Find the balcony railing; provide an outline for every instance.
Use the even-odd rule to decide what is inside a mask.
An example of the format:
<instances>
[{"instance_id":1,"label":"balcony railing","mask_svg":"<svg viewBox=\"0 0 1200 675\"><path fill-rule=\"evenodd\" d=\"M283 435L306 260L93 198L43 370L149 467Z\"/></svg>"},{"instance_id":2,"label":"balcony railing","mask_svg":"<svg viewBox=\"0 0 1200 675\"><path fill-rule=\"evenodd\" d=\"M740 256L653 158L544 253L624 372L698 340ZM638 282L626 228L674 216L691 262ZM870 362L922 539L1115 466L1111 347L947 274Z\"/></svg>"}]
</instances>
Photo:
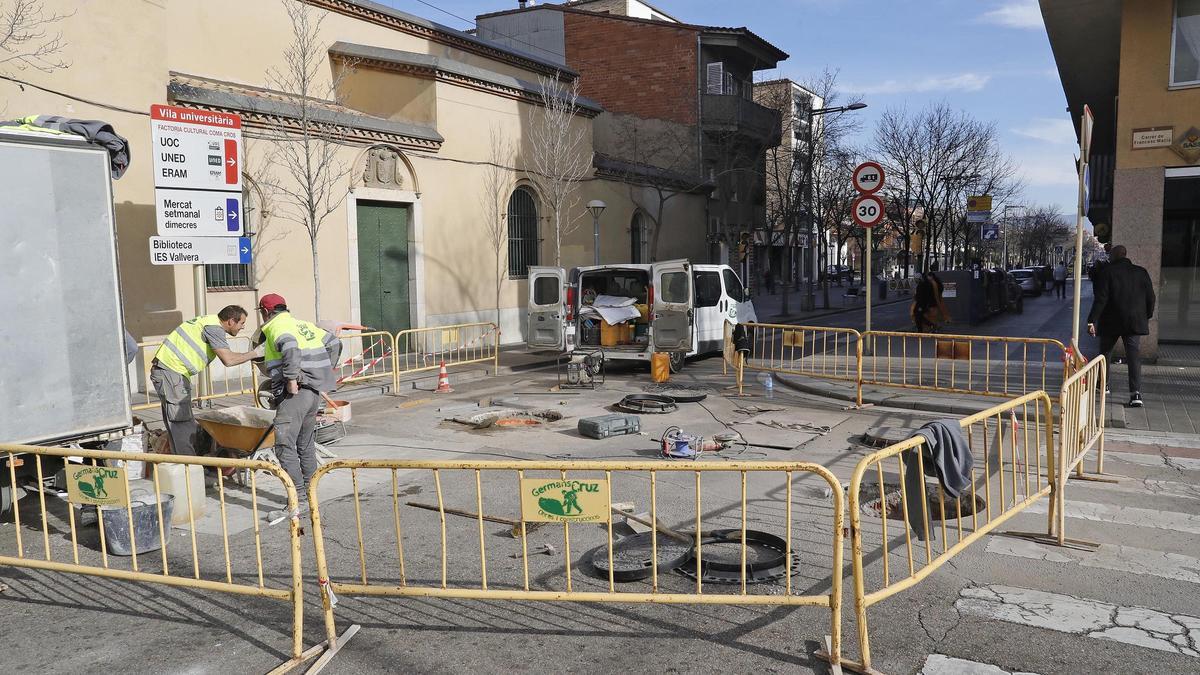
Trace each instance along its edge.
<instances>
[{"instance_id":1,"label":"balcony railing","mask_svg":"<svg viewBox=\"0 0 1200 675\"><path fill-rule=\"evenodd\" d=\"M778 144L782 126L780 113L736 95L723 95L705 94L702 101L702 124L705 129L746 134L771 145Z\"/></svg>"}]
</instances>

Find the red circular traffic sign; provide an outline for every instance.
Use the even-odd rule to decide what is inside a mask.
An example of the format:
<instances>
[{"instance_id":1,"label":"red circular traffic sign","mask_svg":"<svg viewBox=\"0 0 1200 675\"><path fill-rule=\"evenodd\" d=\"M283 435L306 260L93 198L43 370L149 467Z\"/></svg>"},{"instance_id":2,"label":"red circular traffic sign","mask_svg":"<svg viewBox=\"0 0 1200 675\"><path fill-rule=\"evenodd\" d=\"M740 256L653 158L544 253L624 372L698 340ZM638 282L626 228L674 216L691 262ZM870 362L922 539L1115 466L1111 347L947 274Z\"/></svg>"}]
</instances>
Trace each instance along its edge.
<instances>
[{"instance_id":1,"label":"red circular traffic sign","mask_svg":"<svg viewBox=\"0 0 1200 675\"><path fill-rule=\"evenodd\" d=\"M856 190L863 194L871 194L877 191L883 187L885 174L881 165L876 162L870 161L861 164L855 168L853 175L853 183Z\"/></svg>"},{"instance_id":2,"label":"red circular traffic sign","mask_svg":"<svg viewBox=\"0 0 1200 675\"><path fill-rule=\"evenodd\" d=\"M878 224L882 219L884 214L884 206L882 201L879 197L869 194L861 196L854 202L852 212L853 218L856 223L865 228L871 228Z\"/></svg>"}]
</instances>

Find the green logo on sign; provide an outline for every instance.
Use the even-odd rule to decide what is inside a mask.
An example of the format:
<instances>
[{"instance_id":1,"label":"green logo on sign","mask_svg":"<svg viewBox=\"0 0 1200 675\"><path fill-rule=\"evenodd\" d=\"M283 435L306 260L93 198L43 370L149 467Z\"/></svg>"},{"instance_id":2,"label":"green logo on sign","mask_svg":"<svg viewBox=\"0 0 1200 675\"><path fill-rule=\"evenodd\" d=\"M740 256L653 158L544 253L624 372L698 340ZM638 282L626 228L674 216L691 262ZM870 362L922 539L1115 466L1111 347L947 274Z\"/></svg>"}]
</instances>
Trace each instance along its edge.
<instances>
[{"instance_id":1,"label":"green logo on sign","mask_svg":"<svg viewBox=\"0 0 1200 675\"><path fill-rule=\"evenodd\" d=\"M522 513L526 521L593 522L608 520L609 511L608 483L602 480L538 479L522 479Z\"/></svg>"},{"instance_id":2,"label":"green logo on sign","mask_svg":"<svg viewBox=\"0 0 1200 675\"><path fill-rule=\"evenodd\" d=\"M86 504L102 506L123 505L127 503L124 480L123 469L119 468L99 466L76 466L69 468L67 485L69 501L76 504Z\"/></svg>"}]
</instances>

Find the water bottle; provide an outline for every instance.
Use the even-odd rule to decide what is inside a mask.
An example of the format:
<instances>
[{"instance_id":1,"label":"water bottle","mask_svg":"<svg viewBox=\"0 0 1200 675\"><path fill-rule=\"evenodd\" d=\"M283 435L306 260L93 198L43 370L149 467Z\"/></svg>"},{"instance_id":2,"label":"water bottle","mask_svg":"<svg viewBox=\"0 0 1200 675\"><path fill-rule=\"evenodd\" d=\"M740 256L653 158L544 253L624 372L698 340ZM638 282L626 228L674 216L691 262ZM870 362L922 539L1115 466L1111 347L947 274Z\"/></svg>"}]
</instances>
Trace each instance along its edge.
<instances>
[{"instance_id":1,"label":"water bottle","mask_svg":"<svg viewBox=\"0 0 1200 675\"><path fill-rule=\"evenodd\" d=\"M765 377L764 384L766 394L766 398L771 399L773 398L774 383L773 379L772 374L768 372Z\"/></svg>"}]
</instances>

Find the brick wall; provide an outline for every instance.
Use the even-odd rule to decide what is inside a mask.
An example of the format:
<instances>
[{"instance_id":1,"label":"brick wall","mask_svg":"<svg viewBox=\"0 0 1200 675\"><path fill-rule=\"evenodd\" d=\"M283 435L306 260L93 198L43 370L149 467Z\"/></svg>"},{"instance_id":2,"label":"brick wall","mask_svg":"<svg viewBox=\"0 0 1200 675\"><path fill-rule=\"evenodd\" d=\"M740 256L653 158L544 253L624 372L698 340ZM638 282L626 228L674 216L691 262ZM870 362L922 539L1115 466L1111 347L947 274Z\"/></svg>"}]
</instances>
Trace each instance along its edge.
<instances>
[{"instance_id":1,"label":"brick wall","mask_svg":"<svg viewBox=\"0 0 1200 675\"><path fill-rule=\"evenodd\" d=\"M598 101L609 111L696 125L698 112L697 41L695 30L664 24L618 19L564 11L567 63L580 73L581 93Z\"/></svg>"}]
</instances>

